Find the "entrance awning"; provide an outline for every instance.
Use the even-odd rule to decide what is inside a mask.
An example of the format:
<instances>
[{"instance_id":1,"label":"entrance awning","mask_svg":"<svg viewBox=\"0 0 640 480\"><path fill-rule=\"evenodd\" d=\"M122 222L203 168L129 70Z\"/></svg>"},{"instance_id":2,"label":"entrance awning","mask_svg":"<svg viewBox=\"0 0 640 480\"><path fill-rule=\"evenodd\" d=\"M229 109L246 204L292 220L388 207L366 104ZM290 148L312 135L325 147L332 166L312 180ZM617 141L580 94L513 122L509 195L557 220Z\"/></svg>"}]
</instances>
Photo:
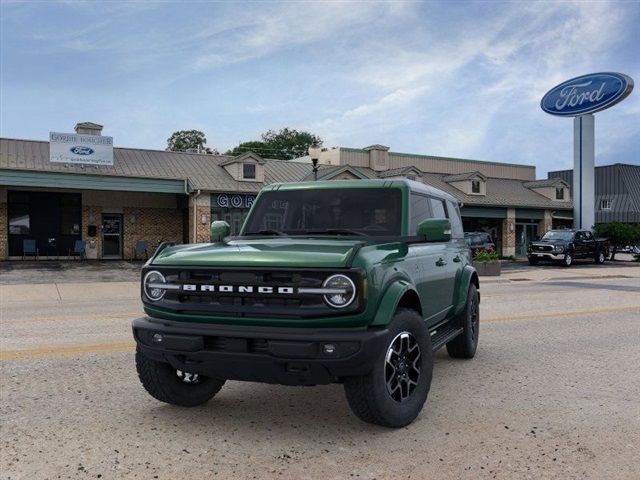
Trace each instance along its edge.
<instances>
[{"instance_id":1,"label":"entrance awning","mask_svg":"<svg viewBox=\"0 0 640 480\"><path fill-rule=\"evenodd\" d=\"M14 170L0 170L0 185L26 187L56 188L98 190L167 193L185 194L185 180L110 176L104 175L76 174L49 172Z\"/></svg>"},{"instance_id":2,"label":"entrance awning","mask_svg":"<svg viewBox=\"0 0 640 480\"><path fill-rule=\"evenodd\" d=\"M554 211L550 214L553 219L564 220L573 220L573 215L571 211L562 211L558 212Z\"/></svg>"},{"instance_id":3,"label":"entrance awning","mask_svg":"<svg viewBox=\"0 0 640 480\"><path fill-rule=\"evenodd\" d=\"M498 207L461 207L461 217L484 218L507 218L507 209Z\"/></svg>"}]
</instances>

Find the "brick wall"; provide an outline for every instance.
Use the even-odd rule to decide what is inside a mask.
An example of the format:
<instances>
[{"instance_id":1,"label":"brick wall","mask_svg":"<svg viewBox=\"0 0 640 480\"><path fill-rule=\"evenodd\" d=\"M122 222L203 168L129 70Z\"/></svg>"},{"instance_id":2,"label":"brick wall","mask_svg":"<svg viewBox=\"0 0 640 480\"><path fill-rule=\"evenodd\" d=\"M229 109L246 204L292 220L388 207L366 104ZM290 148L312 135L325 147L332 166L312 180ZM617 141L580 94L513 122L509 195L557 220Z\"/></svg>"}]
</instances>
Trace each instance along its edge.
<instances>
[{"instance_id":1,"label":"brick wall","mask_svg":"<svg viewBox=\"0 0 640 480\"><path fill-rule=\"evenodd\" d=\"M102 257L102 237L100 228L101 220L102 207L94 206L89 206L83 205L82 210L82 238L86 243L86 248L87 258L92 259L97 259ZM97 228L96 237L89 237L87 227L90 225L95 225Z\"/></svg>"},{"instance_id":2,"label":"brick wall","mask_svg":"<svg viewBox=\"0 0 640 480\"><path fill-rule=\"evenodd\" d=\"M196 199L191 198L189 204L189 217L188 221L189 225L189 243L206 243L210 242L211 234L210 232L211 218L210 193L203 193ZM196 224L194 238L194 227L193 225L194 219ZM194 207L195 209L195 220L194 217ZM206 222L203 223L203 217Z\"/></svg>"},{"instance_id":3,"label":"brick wall","mask_svg":"<svg viewBox=\"0 0 640 480\"><path fill-rule=\"evenodd\" d=\"M507 211L507 218L502 220L502 250L501 254L505 256L515 256L516 239L515 228L515 209L509 208Z\"/></svg>"},{"instance_id":4,"label":"brick wall","mask_svg":"<svg viewBox=\"0 0 640 480\"><path fill-rule=\"evenodd\" d=\"M544 215L544 219L540 220L539 225L538 235L541 237L547 232L552 229L553 221L550 210L545 210Z\"/></svg>"},{"instance_id":5,"label":"brick wall","mask_svg":"<svg viewBox=\"0 0 640 480\"><path fill-rule=\"evenodd\" d=\"M125 207L123 215L123 229L124 233L123 256L126 260L134 257L134 248L137 241L142 240L147 242L149 249L149 256L153 253L161 241L170 241L181 243L182 239L182 216L180 210L176 209L150 208L143 208Z\"/></svg>"}]
</instances>

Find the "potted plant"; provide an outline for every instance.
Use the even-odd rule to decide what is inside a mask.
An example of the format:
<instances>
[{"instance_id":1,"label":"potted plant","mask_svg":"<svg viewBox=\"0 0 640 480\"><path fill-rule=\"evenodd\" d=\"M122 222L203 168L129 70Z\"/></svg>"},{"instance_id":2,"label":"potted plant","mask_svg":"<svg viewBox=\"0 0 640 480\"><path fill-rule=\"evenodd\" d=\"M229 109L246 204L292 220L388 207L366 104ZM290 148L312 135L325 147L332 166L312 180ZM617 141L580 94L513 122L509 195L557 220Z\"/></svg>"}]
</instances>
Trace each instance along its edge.
<instances>
[{"instance_id":1,"label":"potted plant","mask_svg":"<svg viewBox=\"0 0 640 480\"><path fill-rule=\"evenodd\" d=\"M479 276L499 276L501 272L501 264L497 252L480 251L476 253L473 259L473 265Z\"/></svg>"}]
</instances>

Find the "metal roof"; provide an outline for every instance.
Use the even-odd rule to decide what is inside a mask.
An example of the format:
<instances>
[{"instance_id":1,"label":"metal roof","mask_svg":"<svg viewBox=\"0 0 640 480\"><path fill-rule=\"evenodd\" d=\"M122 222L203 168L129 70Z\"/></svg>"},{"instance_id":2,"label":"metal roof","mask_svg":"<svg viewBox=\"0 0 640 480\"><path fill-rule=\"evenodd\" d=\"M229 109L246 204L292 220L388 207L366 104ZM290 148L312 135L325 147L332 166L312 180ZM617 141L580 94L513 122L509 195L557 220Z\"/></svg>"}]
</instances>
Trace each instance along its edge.
<instances>
[{"instance_id":1,"label":"metal roof","mask_svg":"<svg viewBox=\"0 0 640 480\"><path fill-rule=\"evenodd\" d=\"M236 181L221 164L234 158L229 156L128 148L114 148L114 165L77 165L49 162L49 142L40 141L0 138L0 169L40 172L54 172L83 175L97 175L159 179L187 180L192 188L210 191L235 192L258 192L264 185L260 182ZM266 183L298 181L311 171L311 165L277 160L269 160L264 163Z\"/></svg>"},{"instance_id":2,"label":"metal roof","mask_svg":"<svg viewBox=\"0 0 640 480\"><path fill-rule=\"evenodd\" d=\"M528 188L535 188L548 187L555 186L559 184L566 186L569 186L565 181L560 178L556 177L557 178L551 178L539 180L532 181L524 183L524 186Z\"/></svg>"},{"instance_id":3,"label":"metal roof","mask_svg":"<svg viewBox=\"0 0 640 480\"><path fill-rule=\"evenodd\" d=\"M454 182L466 180L471 180L477 178L481 178L482 180L486 180L486 176L480 172L476 171L471 172L467 172L459 174L449 175L444 176L443 179L446 182Z\"/></svg>"},{"instance_id":4,"label":"metal roof","mask_svg":"<svg viewBox=\"0 0 640 480\"><path fill-rule=\"evenodd\" d=\"M221 164L233 158L229 156L130 148L114 148L114 166L74 165L49 162L49 145L47 141L38 141L0 138L0 169L37 172L56 172L81 175L159 179L187 180L191 188L217 192L257 192L265 185L260 182L236 181ZM424 172L418 181L442 190L467 205L572 209L571 202L554 201L526 187L527 181L510 179L486 177L486 195L467 195L449 184L444 180L451 175ZM281 160L268 160L264 163L265 173L265 184L295 182L310 178L312 174L312 164ZM377 172L367 167L349 166L351 170L361 173L364 177L373 179L386 176L384 172ZM634 169L628 176L633 189L640 205L640 173ZM333 166L321 165L319 170L325 178L337 170L344 169L345 165ZM470 172L466 175L476 176L478 172ZM397 170L404 171L412 169L403 168Z\"/></svg>"}]
</instances>

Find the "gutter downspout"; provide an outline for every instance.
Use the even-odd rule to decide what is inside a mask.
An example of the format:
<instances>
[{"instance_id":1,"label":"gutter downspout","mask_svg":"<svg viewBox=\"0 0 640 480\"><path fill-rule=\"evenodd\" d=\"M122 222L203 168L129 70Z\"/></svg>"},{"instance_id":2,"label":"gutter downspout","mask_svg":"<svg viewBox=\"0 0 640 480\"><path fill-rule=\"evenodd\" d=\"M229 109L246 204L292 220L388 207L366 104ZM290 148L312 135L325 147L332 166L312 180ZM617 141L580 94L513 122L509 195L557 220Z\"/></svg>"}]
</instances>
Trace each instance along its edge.
<instances>
[{"instance_id":1,"label":"gutter downspout","mask_svg":"<svg viewBox=\"0 0 640 480\"><path fill-rule=\"evenodd\" d=\"M193 238L194 242L192 243L197 243L197 221L196 223L197 217L197 200L198 198L201 194L201 190L197 189L192 197L193 205Z\"/></svg>"}]
</instances>

